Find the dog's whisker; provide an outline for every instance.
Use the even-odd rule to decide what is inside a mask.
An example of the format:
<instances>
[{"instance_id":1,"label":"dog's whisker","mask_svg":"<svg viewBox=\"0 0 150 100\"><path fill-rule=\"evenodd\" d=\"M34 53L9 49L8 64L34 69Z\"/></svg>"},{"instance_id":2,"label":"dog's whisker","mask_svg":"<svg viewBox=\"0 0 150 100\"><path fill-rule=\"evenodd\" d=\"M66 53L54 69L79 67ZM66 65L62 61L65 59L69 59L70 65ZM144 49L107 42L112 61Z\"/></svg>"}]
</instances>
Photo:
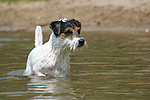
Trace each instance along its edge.
<instances>
[{"instance_id":1,"label":"dog's whisker","mask_svg":"<svg viewBox=\"0 0 150 100\"><path fill-rule=\"evenodd\" d=\"M70 50L72 50L72 47L70 47Z\"/></svg>"},{"instance_id":2,"label":"dog's whisker","mask_svg":"<svg viewBox=\"0 0 150 100\"><path fill-rule=\"evenodd\" d=\"M89 47L86 41L85 40L84 47L88 48Z\"/></svg>"}]
</instances>

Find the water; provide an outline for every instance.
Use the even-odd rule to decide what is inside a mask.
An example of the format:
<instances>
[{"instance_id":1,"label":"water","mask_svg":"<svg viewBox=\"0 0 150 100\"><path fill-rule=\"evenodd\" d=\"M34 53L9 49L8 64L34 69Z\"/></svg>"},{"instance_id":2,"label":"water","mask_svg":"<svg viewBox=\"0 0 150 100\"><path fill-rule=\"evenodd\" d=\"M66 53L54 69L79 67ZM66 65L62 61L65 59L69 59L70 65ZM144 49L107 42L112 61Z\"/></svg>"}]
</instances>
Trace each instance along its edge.
<instances>
[{"instance_id":1,"label":"water","mask_svg":"<svg viewBox=\"0 0 150 100\"><path fill-rule=\"evenodd\" d=\"M106 33L102 32L92 33L82 33L82 36L87 40L89 47L81 51L77 52L71 54L71 74L70 78L63 78L41 79L37 77L33 79L26 77L22 76L23 70L25 69L26 59L29 52L34 46L34 34L26 32L8 33L4 32L0 32L0 92L0 96L1 100L7 99L22 100L58 100L71 100L75 99L80 100L142 100L147 100L150 96L150 33L135 33L131 34L127 33ZM44 35L46 41L50 35L46 33Z\"/></svg>"}]
</instances>

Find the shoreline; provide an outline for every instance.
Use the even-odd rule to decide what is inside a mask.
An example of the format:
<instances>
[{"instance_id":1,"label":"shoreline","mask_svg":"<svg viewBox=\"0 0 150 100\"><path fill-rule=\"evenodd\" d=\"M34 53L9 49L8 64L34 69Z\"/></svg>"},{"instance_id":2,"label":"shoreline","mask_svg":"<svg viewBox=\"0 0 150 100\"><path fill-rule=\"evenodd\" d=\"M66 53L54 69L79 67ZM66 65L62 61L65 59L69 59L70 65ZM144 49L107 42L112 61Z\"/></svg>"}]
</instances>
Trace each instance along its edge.
<instances>
[{"instance_id":1,"label":"shoreline","mask_svg":"<svg viewBox=\"0 0 150 100\"><path fill-rule=\"evenodd\" d=\"M82 27L82 30L80 31L85 32L109 32L124 33L150 33L150 30L147 28L117 28L119 27L113 28L92 28ZM24 28L26 27L20 28L12 28L14 29L10 28L5 28L7 29L2 28L2 30L0 27L0 32L22 32L20 31L27 32L33 32L34 34L35 28L37 26L35 26L31 28ZM51 32L51 29L47 26L42 26L42 31L45 32Z\"/></svg>"},{"instance_id":2,"label":"shoreline","mask_svg":"<svg viewBox=\"0 0 150 100\"><path fill-rule=\"evenodd\" d=\"M12 32L23 31L27 31L31 32L35 30L36 25L40 25L44 28L43 29L44 32L48 32L49 30L48 26L51 21L58 20L61 18L65 18L70 19L74 18L82 22L82 31L87 32L85 31L90 32L94 31L96 32L101 31L122 32L149 32L150 28L150 1L148 0L104 0L81 0L83 1L77 0L61 0L63 1L57 0L52 0L48 1L44 0L46 1L29 1L11 2L10 4L7 2L0 2L0 11L1 15L0 20L1 20L0 27L0 31Z\"/></svg>"}]
</instances>

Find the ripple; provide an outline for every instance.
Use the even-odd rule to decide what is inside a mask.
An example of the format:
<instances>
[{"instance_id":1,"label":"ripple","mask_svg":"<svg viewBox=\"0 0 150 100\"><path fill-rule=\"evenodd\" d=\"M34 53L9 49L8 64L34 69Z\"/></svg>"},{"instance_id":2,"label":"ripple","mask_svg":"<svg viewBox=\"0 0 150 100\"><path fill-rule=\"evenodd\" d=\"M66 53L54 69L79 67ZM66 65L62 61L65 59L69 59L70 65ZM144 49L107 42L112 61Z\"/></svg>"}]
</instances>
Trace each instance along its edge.
<instances>
[{"instance_id":1,"label":"ripple","mask_svg":"<svg viewBox=\"0 0 150 100\"><path fill-rule=\"evenodd\" d=\"M9 96L22 96L22 94L26 94L28 92L17 91L19 92L4 92L0 93L1 94L7 94Z\"/></svg>"},{"instance_id":2,"label":"ripple","mask_svg":"<svg viewBox=\"0 0 150 100\"><path fill-rule=\"evenodd\" d=\"M16 41L18 39L6 38L0 38L0 41Z\"/></svg>"}]
</instances>

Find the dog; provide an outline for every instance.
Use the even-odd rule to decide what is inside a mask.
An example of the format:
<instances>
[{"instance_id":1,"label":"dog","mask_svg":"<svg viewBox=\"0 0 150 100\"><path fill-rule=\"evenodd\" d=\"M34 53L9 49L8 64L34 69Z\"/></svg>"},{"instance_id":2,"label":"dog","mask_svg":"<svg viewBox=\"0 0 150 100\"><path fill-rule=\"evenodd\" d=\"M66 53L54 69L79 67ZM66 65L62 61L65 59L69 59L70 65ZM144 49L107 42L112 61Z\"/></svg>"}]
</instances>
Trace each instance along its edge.
<instances>
[{"instance_id":1,"label":"dog","mask_svg":"<svg viewBox=\"0 0 150 100\"><path fill-rule=\"evenodd\" d=\"M54 77L69 77L70 75L70 58L69 56L70 52L68 51L72 50L75 51L77 47L78 48L83 47L86 43L85 39L84 38L80 36L81 28L81 24L78 20L74 19L68 20L65 18L63 19L59 19L61 20L51 22L49 26L52 30L52 34L50 35L50 39L44 45L43 42L42 30L41 26L36 26L35 33L35 48L29 53L26 66L26 70L25 70L23 75L26 76L30 76L34 75L41 76L47 77L45 76Z\"/></svg>"}]
</instances>

